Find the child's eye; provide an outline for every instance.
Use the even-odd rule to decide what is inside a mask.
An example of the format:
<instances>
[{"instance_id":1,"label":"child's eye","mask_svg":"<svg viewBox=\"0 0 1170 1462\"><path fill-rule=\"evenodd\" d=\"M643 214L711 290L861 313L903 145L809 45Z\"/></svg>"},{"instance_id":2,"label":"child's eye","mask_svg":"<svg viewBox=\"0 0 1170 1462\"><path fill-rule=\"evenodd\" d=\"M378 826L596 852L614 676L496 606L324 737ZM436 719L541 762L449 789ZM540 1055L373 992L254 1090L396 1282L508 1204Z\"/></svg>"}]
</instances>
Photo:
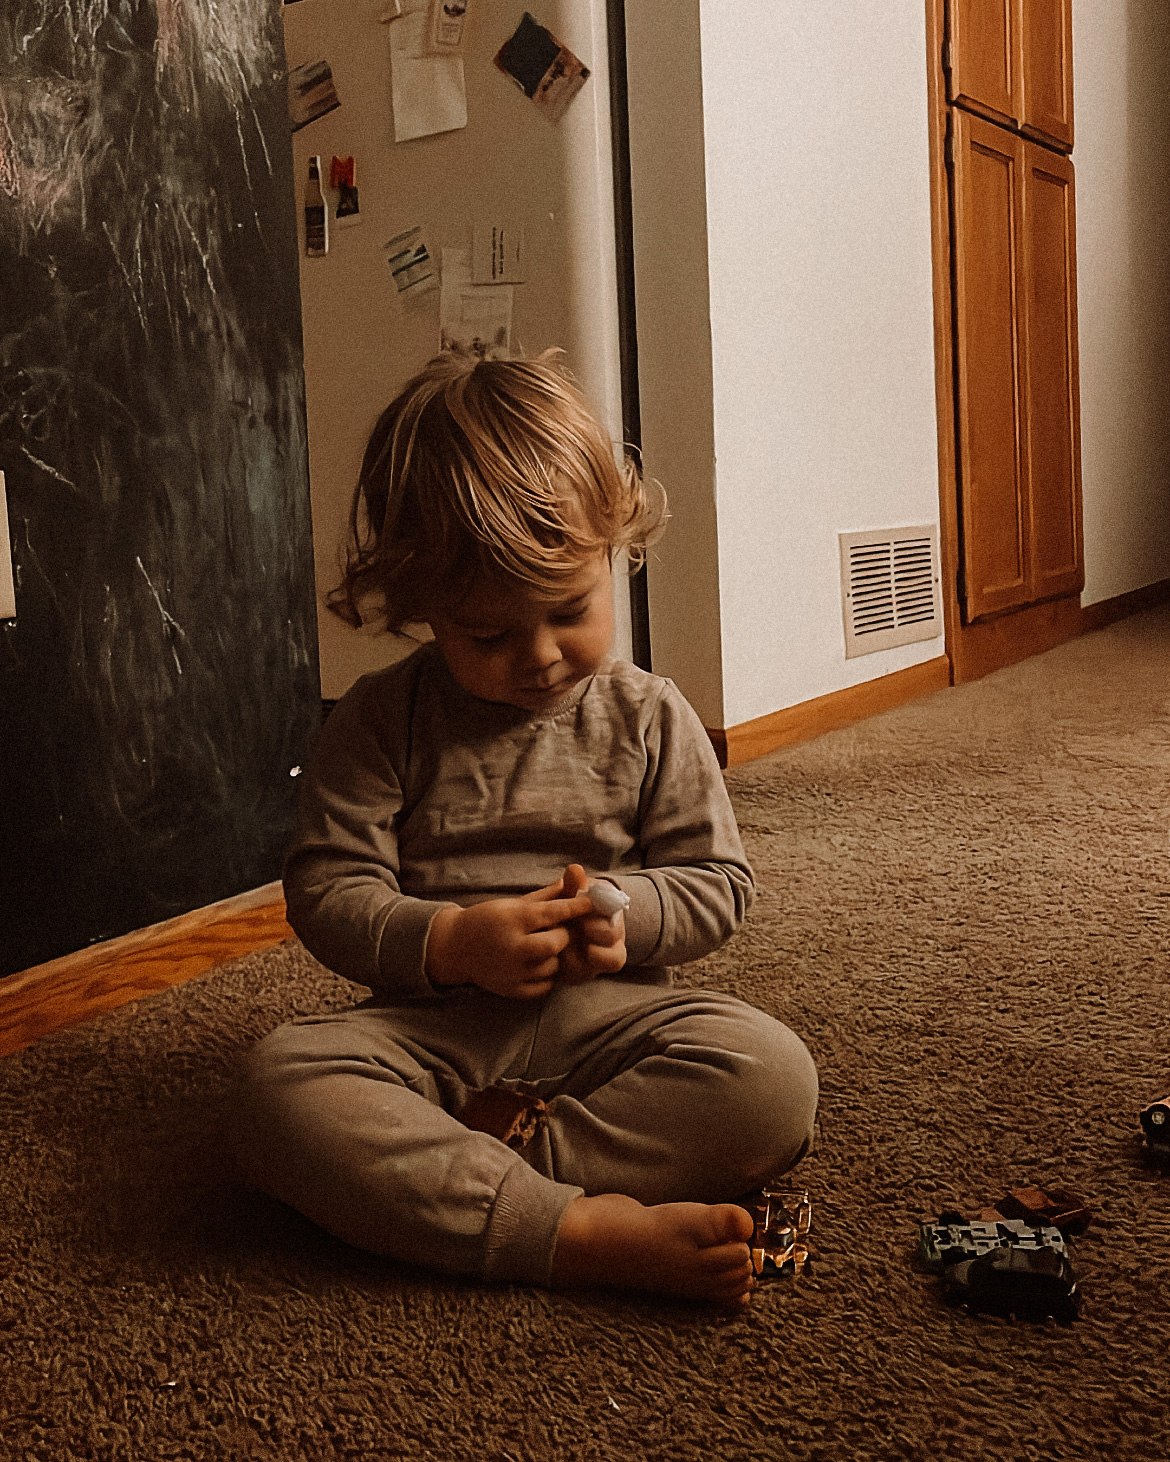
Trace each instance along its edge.
<instances>
[{"instance_id":1,"label":"child's eye","mask_svg":"<svg viewBox=\"0 0 1170 1462\"><path fill-rule=\"evenodd\" d=\"M506 637L506 632L502 631L484 635L472 634L469 637L475 645L487 647L501 643Z\"/></svg>"},{"instance_id":2,"label":"child's eye","mask_svg":"<svg viewBox=\"0 0 1170 1462\"><path fill-rule=\"evenodd\" d=\"M582 609L571 613L559 614L551 616L552 622L559 625L570 625L578 623L585 617L587 611Z\"/></svg>"}]
</instances>

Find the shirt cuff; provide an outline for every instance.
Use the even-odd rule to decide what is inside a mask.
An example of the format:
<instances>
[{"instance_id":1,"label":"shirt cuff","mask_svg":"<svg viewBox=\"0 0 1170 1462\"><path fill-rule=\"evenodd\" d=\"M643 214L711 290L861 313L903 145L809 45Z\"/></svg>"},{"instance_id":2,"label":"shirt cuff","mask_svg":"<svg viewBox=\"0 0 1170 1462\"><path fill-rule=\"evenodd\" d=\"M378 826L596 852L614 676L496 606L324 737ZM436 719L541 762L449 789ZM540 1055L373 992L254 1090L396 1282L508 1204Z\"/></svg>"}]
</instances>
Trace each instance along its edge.
<instances>
[{"instance_id":1,"label":"shirt cuff","mask_svg":"<svg viewBox=\"0 0 1170 1462\"><path fill-rule=\"evenodd\" d=\"M384 924L378 946L378 965L382 986L397 996L409 998L431 998L447 993L450 987L434 985L425 973L425 954L430 925L439 912L448 905L446 901L434 901L402 896L394 904Z\"/></svg>"},{"instance_id":2,"label":"shirt cuff","mask_svg":"<svg viewBox=\"0 0 1170 1462\"><path fill-rule=\"evenodd\" d=\"M630 906L625 912L625 941L627 953L627 967L642 964L660 944L663 928L663 911L661 899L656 883L652 878L638 874L606 874L600 876L616 886L630 897Z\"/></svg>"}]
</instances>

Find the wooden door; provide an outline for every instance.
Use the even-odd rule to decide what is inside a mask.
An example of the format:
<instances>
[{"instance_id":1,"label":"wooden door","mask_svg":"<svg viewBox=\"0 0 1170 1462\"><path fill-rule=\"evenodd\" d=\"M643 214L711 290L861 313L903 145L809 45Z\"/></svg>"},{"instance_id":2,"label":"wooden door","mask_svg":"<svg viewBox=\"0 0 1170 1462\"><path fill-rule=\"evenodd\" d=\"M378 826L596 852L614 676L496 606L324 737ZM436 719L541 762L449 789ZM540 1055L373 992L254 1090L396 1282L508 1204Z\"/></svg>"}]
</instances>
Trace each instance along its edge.
<instances>
[{"instance_id":1,"label":"wooden door","mask_svg":"<svg viewBox=\"0 0 1170 1462\"><path fill-rule=\"evenodd\" d=\"M950 0L948 11L948 97L950 102L1007 125L1017 124L1022 114L1021 41L1019 31L1019 0Z\"/></svg>"},{"instance_id":2,"label":"wooden door","mask_svg":"<svg viewBox=\"0 0 1170 1462\"><path fill-rule=\"evenodd\" d=\"M1024 189L1024 306L1027 343L1025 395L1027 495L1031 510L1031 599L1038 599L1079 592L1084 586L1083 544L1081 514L1075 239L1074 168L1069 159L1030 142L1025 144Z\"/></svg>"},{"instance_id":3,"label":"wooden door","mask_svg":"<svg viewBox=\"0 0 1170 1462\"><path fill-rule=\"evenodd\" d=\"M956 685L1052 647L1081 633L1079 591L1083 583L1077 407L1076 315L1072 169L1061 155L1071 146L1070 0L926 0L931 121L931 190L934 245L941 531L947 646ZM1046 80L1033 57L1025 80L1024 20L1033 52L1042 33L1060 36L1061 52ZM1064 91L1060 106L1040 104L1056 94L1057 73Z\"/></svg>"},{"instance_id":4,"label":"wooden door","mask_svg":"<svg viewBox=\"0 0 1170 1462\"><path fill-rule=\"evenodd\" d=\"M955 309L961 548L965 617L969 620L1029 603L1032 523L1028 505L1026 394L1022 388L1022 367L1027 355L1028 320L1023 301L1025 143L1018 135L957 110L953 115Z\"/></svg>"},{"instance_id":5,"label":"wooden door","mask_svg":"<svg viewBox=\"0 0 1170 1462\"><path fill-rule=\"evenodd\" d=\"M948 100L954 104L1068 152L1073 146L1072 56L1071 0L948 0Z\"/></svg>"},{"instance_id":6,"label":"wooden door","mask_svg":"<svg viewBox=\"0 0 1170 1462\"><path fill-rule=\"evenodd\" d=\"M1018 120L1026 135L1050 142L1062 151L1070 151L1073 146L1072 43L1071 0L1017 0L1021 7L1020 35L1021 39L1022 109Z\"/></svg>"}]
</instances>

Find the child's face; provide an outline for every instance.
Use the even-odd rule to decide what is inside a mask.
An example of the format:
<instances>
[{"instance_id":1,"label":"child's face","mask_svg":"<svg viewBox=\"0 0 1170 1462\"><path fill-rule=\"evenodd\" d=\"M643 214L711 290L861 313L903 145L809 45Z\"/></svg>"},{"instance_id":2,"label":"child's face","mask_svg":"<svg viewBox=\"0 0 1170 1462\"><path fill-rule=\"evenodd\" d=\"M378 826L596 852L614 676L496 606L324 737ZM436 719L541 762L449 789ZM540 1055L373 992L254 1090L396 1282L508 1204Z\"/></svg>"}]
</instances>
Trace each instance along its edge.
<instances>
[{"instance_id":1,"label":"child's face","mask_svg":"<svg viewBox=\"0 0 1170 1462\"><path fill-rule=\"evenodd\" d=\"M447 665L459 685L477 697L534 712L545 711L567 695L574 686L595 671L610 652L614 630L610 563L607 553L586 560L578 572L550 598L508 580L484 575L474 580L470 591L454 604L432 614L428 621Z\"/></svg>"}]
</instances>

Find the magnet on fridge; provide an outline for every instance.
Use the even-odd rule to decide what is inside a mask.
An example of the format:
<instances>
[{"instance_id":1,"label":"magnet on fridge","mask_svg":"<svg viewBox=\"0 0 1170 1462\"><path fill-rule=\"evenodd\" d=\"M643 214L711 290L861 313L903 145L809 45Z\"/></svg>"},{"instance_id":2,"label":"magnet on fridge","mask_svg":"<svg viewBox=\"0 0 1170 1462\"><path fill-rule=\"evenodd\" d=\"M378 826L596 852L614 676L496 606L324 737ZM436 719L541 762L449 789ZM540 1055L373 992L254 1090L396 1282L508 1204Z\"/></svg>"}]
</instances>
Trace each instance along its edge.
<instances>
[{"instance_id":1,"label":"magnet on fridge","mask_svg":"<svg viewBox=\"0 0 1170 1462\"><path fill-rule=\"evenodd\" d=\"M330 186L339 194L334 216L335 225L340 228L351 227L361 222L359 195L356 183L356 162L353 156L340 157L335 155L331 159Z\"/></svg>"},{"instance_id":2,"label":"magnet on fridge","mask_svg":"<svg viewBox=\"0 0 1170 1462\"><path fill-rule=\"evenodd\" d=\"M440 281L438 269L421 227L415 226L403 231L383 244L383 250L398 296L421 295L439 287Z\"/></svg>"},{"instance_id":3,"label":"magnet on fridge","mask_svg":"<svg viewBox=\"0 0 1170 1462\"><path fill-rule=\"evenodd\" d=\"M469 0L430 0L431 5L428 28L430 50L442 54L454 54L461 51Z\"/></svg>"},{"instance_id":4,"label":"magnet on fridge","mask_svg":"<svg viewBox=\"0 0 1170 1462\"><path fill-rule=\"evenodd\" d=\"M526 277L524 261L524 231L522 223L507 221L476 221L473 226L471 282L481 285L525 282Z\"/></svg>"},{"instance_id":5,"label":"magnet on fridge","mask_svg":"<svg viewBox=\"0 0 1170 1462\"><path fill-rule=\"evenodd\" d=\"M329 209L321 187L320 172L320 157L312 154L309 158L309 175L304 204L305 234L305 252L308 257L323 257L329 250Z\"/></svg>"},{"instance_id":6,"label":"magnet on fridge","mask_svg":"<svg viewBox=\"0 0 1170 1462\"><path fill-rule=\"evenodd\" d=\"M591 71L560 40L525 11L519 26L494 57L494 64L514 81L551 122L558 122L571 101L583 87Z\"/></svg>"},{"instance_id":7,"label":"magnet on fridge","mask_svg":"<svg viewBox=\"0 0 1170 1462\"><path fill-rule=\"evenodd\" d=\"M288 73L288 96L290 116L294 132L340 106L330 65L326 60L302 64Z\"/></svg>"}]
</instances>

